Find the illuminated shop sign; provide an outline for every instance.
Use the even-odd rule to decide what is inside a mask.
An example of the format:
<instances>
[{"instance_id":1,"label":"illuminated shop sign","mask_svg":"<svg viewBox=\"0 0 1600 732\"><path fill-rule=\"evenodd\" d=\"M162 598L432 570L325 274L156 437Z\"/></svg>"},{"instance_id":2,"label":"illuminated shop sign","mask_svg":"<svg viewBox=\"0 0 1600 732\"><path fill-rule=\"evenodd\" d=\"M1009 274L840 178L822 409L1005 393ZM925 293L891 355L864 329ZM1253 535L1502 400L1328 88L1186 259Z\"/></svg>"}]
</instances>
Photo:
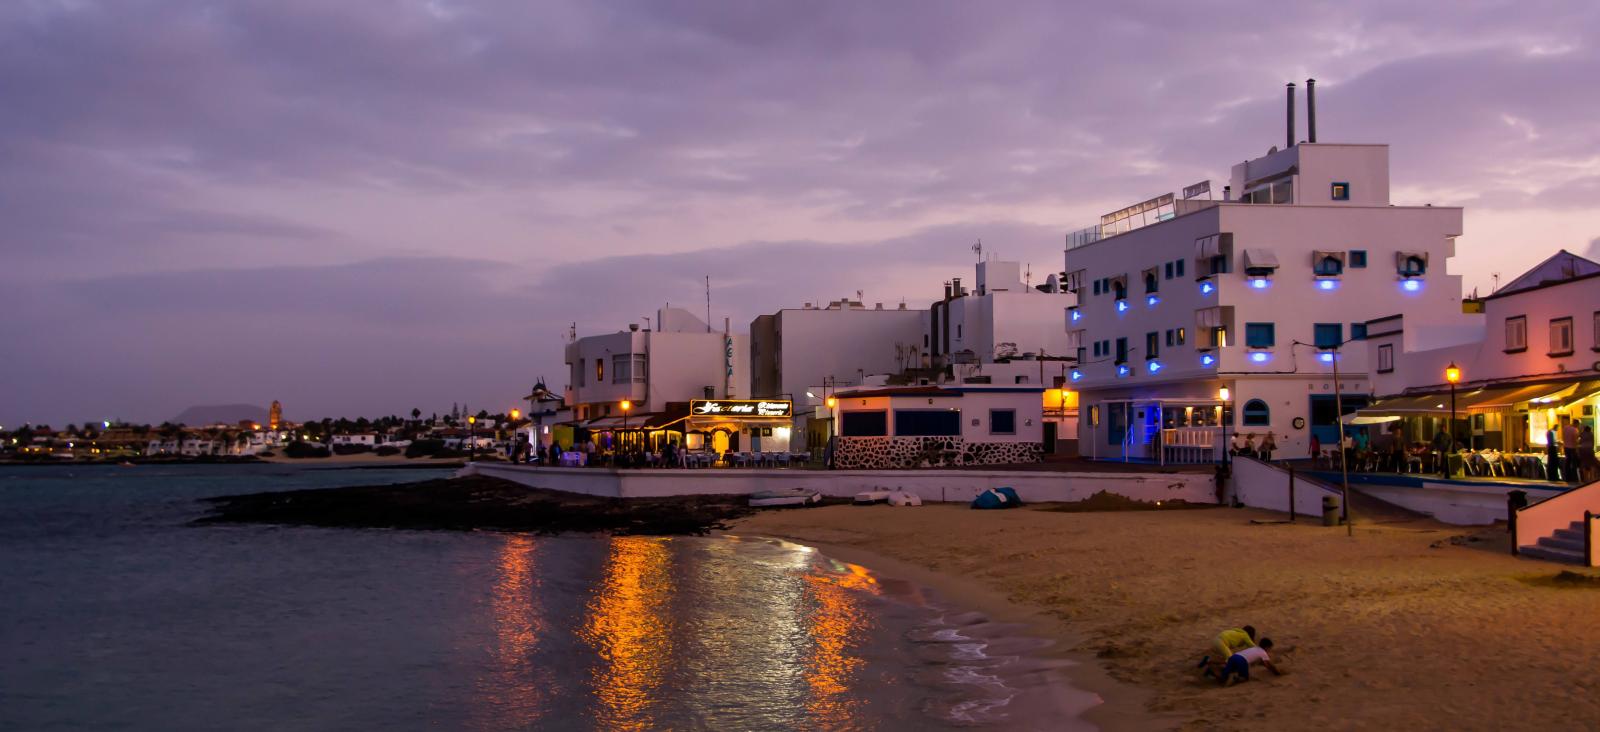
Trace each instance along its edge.
<instances>
[{"instance_id":1,"label":"illuminated shop sign","mask_svg":"<svg viewBox=\"0 0 1600 732\"><path fill-rule=\"evenodd\" d=\"M690 405L691 416L769 417L782 418L792 417L792 402L785 400L691 400Z\"/></svg>"}]
</instances>

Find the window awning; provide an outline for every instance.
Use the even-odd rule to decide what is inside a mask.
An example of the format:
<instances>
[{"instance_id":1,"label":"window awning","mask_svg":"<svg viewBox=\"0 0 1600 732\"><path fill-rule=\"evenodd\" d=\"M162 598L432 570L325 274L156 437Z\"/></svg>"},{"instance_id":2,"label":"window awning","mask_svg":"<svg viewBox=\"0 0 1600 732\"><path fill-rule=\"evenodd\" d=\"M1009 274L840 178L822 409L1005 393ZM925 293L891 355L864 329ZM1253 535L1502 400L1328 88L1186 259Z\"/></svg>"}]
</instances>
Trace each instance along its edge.
<instances>
[{"instance_id":1,"label":"window awning","mask_svg":"<svg viewBox=\"0 0 1600 732\"><path fill-rule=\"evenodd\" d=\"M1403 396L1381 400L1352 414L1366 417L1440 416L1449 413L1449 395L1431 395ZM1347 419L1353 415L1346 415Z\"/></svg>"},{"instance_id":2,"label":"window awning","mask_svg":"<svg viewBox=\"0 0 1600 732\"><path fill-rule=\"evenodd\" d=\"M1280 266L1275 253L1270 250L1253 248L1244 250L1244 266L1246 270L1265 269L1275 270Z\"/></svg>"},{"instance_id":3,"label":"window awning","mask_svg":"<svg viewBox=\"0 0 1600 732\"><path fill-rule=\"evenodd\" d=\"M1600 381L1591 380L1573 384L1569 390L1559 396L1549 396L1545 398L1558 402L1563 408L1593 396L1600 391Z\"/></svg>"},{"instance_id":4,"label":"window awning","mask_svg":"<svg viewBox=\"0 0 1600 732\"><path fill-rule=\"evenodd\" d=\"M1196 257L1203 259L1207 259L1220 255L1220 241L1221 237L1218 233L1208 236L1196 239Z\"/></svg>"}]
</instances>

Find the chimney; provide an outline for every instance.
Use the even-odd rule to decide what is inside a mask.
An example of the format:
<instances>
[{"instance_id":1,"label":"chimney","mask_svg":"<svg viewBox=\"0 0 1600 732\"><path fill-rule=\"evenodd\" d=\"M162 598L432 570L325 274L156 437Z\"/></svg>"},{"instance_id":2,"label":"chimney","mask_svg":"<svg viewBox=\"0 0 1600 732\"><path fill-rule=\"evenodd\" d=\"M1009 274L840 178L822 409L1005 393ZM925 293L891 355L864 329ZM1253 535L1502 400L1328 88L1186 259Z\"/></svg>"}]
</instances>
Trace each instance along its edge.
<instances>
[{"instance_id":1,"label":"chimney","mask_svg":"<svg viewBox=\"0 0 1600 732\"><path fill-rule=\"evenodd\" d=\"M953 295L952 284L948 281L944 283L944 299L947 300L951 299Z\"/></svg>"},{"instance_id":2,"label":"chimney","mask_svg":"<svg viewBox=\"0 0 1600 732\"><path fill-rule=\"evenodd\" d=\"M1317 143L1316 128L1315 105L1314 89L1315 79L1310 77L1306 82L1307 102L1306 106L1308 130L1308 143Z\"/></svg>"},{"instance_id":3,"label":"chimney","mask_svg":"<svg viewBox=\"0 0 1600 732\"><path fill-rule=\"evenodd\" d=\"M963 291L960 278L953 278L953 288L955 296L959 297L963 295Z\"/></svg>"},{"instance_id":4,"label":"chimney","mask_svg":"<svg viewBox=\"0 0 1600 732\"><path fill-rule=\"evenodd\" d=\"M875 304L875 310L883 310L883 303L879 302Z\"/></svg>"},{"instance_id":5,"label":"chimney","mask_svg":"<svg viewBox=\"0 0 1600 732\"><path fill-rule=\"evenodd\" d=\"M1287 98L1286 139L1286 149L1295 146L1296 123L1295 118L1295 95L1296 85L1291 82L1286 86Z\"/></svg>"},{"instance_id":6,"label":"chimney","mask_svg":"<svg viewBox=\"0 0 1600 732\"><path fill-rule=\"evenodd\" d=\"M639 324L635 323L630 323L628 326L630 332L638 332L640 328Z\"/></svg>"},{"instance_id":7,"label":"chimney","mask_svg":"<svg viewBox=\"0 0 1600 732\"><path fill-rule=\"evenodd\" d=\"M1225 202L1231 200L1231 185L1225 185L1223 191L1223 199Z\"/></svg>"}]
</instances>

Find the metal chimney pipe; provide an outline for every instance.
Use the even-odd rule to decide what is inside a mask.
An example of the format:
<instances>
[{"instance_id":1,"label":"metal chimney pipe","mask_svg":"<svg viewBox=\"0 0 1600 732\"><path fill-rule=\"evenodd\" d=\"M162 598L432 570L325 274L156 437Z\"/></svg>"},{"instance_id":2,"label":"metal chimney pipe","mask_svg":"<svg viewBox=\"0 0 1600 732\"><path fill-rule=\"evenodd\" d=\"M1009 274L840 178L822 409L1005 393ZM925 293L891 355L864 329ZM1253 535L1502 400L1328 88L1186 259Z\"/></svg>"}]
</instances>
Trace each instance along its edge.
<instances>
[{"instance_id":1,"label":"metal chimney pipe","mask_svg":"<svg viewBox=\"0 0 1600 732\"><path fill-rule=\"evenodd\" d=\"M1296 85L1292 82L1287 84L1286 90L1287 94L1286 142L1286 149L1295 146L1296 123L1295 116L1295 97Z\"/></svg>"},{"instance_id":2,"label":"metal chimney pipe","mask_svg":"<svg viewBox=\"0 0 1600 732\"><path fill-rule=\"evenodd\" d=\"M1308 78L1306 82L1307 100L1307 106L1308 142L1313 143L1317 143L1314 89L1315 82L1315 78Z\"/></svg>"}]
</instances>

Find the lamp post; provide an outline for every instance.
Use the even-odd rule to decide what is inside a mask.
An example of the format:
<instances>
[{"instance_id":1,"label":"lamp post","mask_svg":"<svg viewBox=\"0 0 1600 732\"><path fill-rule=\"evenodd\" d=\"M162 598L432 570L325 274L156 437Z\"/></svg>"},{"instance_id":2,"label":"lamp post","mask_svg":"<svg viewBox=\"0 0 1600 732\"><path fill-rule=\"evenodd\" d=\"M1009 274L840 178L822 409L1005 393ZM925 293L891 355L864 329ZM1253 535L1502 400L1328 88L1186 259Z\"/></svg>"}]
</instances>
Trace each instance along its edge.
<instances>
[{"instance_id":1,"label":"lamp post","mask_svg":"<svg viewBox=\"0 0 1600 732\"><path fill-rule=\"evenodd\" d=\"M1228 404L1231 394L1228 386L1221 386L1218 393L1219 398L1223 403L1219 420L1222 426L1222 450L1224 454L1224 463L1231 467L1231 453L1227 433L1230 414Z\"/></svg>"},{"instance_id":2,"label":"lamp post","mask_svg":"<svg viewBox=\"0 0 1600 732\"><path fill-rule=\"evenodd\" d=\"M1450 416L1447 430L1450 440L1449 448L1442 457L1444 478L1452 478L1453 470L1449 462L1449 453L1454 452L1456 439L1455 431L1456 411L1456 386L1461 377L1461 370L1452 360L1445 370L1445 379L1450 385Z\"/></svg>"},{"instance_id":3,"label":"lamp post","mask_svg":"<svg viewBox=\"0 0 1600 732\"><path fill-rule=\"evenodd\" d=\"M469 430L469 462L475 461L475 428L476 416L468 416Z\"/></svg>"},{"instance_id":4,"label":"lamp post","mask_svg":"<svg viewBox=\"0 0 1600 732\"><path fill-rule=\"evenodd\" d=\"M622 429L624 440L628 429L628 419L629 413L633 405L632 404L631 400L625 399L620 402L620 407L623 413Z\"/></svg>"}]
</instances>

